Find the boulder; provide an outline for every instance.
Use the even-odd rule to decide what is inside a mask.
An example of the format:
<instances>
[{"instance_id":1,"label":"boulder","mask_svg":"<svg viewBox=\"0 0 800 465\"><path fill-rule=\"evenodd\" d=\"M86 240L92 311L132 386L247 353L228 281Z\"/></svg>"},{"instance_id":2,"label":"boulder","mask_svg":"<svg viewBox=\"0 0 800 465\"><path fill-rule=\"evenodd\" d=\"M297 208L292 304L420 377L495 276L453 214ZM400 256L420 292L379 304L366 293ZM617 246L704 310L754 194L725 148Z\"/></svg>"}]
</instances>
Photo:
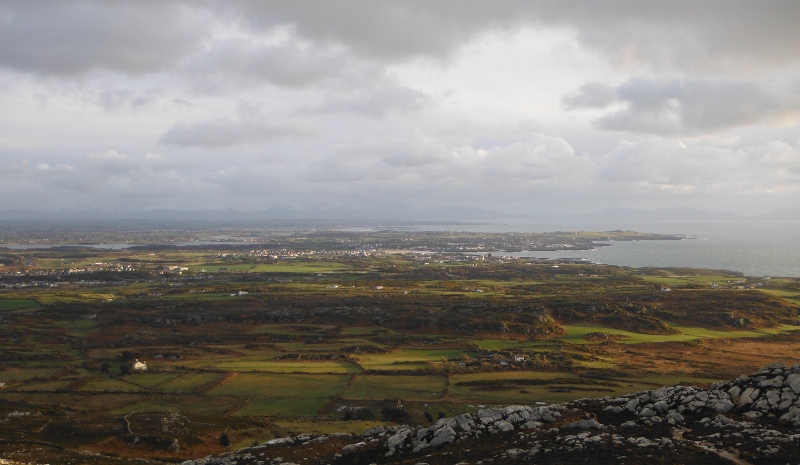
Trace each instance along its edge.
<instances>
[{"instance_id":1,"label":"boulder","mask_svg":"<svg viewBox=\"0 0 800 465\"><path fill-rule=\"evenodd\" d=\"M624 408L630 412L635 412L639 404L639 400L638 398L634 398L627 402Z\"/></svg>"},{"instance_id":2,"label":"boulder","mask_svg":"<svg viewBox=\"0 0 800 465\"><path fill-rule=\"evenodd\" d=\"M733 402L738 402L741 392L742 392L740 387L735 385L732 387L727 391Z\"/></svg>"},{"instance_id":3,"label":"boulder","mask_svg":"<svg viewBox=\"0 0 800 465\"><path fill-rule=\"evenodd\" d=\"M449 426L445 426L435 432L434 438L429 443L431 447L435 447L443 444L455 442L457 436L456 432Z\"/></svg>"},{"instance_id":4,"label":"boulder","mask_svg":"<svg viewBox=\"0 0 800 465\"><path fill-rule=\"evenodd\" d=\"M407 438L413 432L409 429L404 429L399 431L395 434L391 436L387 439L386 446L392 451L405 442Z\"/></svg>"},{"instance_id":5,"label":"boulder","mask_svg":"<svg viewBox=\"0 0 800 465\"><path fill-rule=\"evenodd\" d=\"M788 385L792 390L796 394L800 394L800 374L796 373L791 373L793 374L788 375L787 380L786 379Z\"/></svg>"},{"instance_id":6,"label":"boulder","mask_svg":"<svg viewBox=\"0 0 800 465\"><path fill-rule=\"evenodd\" d=\"M570 423L564 426L564 428L594 429L605 429L606 427L602 424L593 419L589 419L585 420L581 420Z\"/></svg>"},{"instance_id":7,"label":"boulder","mask_svg":"<svg viewBox=\"0 0 800 465\"><path fill-rule=\"evenodd\" d=\"M509 432L514 430L514 426L510 423L509 422L504 420L499 420L501 421L497 421L494 425L500 432Z\"/></svg>"},{"instance_id":8,"label":"boulder","mask_svg":"<svg viewBox=\"0 0 800 465\"><path fill-rule=\"evenodd\" d=\"M342 452L347 453L351 452L366 445L366 443L364 442L361 442L357 443L345 445L342 449Z\"/></svg>"},{"instance_id":9,"label":"boulder","mask_svg":"<svg viewBox=\"0 0 800 465\"><path fill-rule=\"evenodd\" d=\"M669 406L665 401L661 400L656 402L653 406L653 408L661 414L665 413L669 410Z\"/></svg>"},{"instance_id":10,"label":"boulder","mask_svg":"<svg viewBox=\"0 0 800 465\"><path fill-rule=\"evenodd\" d=\"M656 415L656 412L655 412L649 408L645 407L639 412L639 416L644 417L652 417Z\"/></svg>"},{"instance_id":11,"label":"boulder","mask_svg":"<svg viewBox=\"0 0 800 465\"><path fill-rule=\"evenodd\" d=\"M762 372L768 370L782 369L786 369L786 367L785 363L781 361L776 361L778 362L773 362L766 365L761 369Z\"/></svg>"},{"instance_id":12,"label":"boulder","mask_svg":"<svg viewBox=\"0 0 800 465\"><path fill-rule=\"evenodd\" d=\"M266 445L271 445L290 444L294 444L294 440L292 438L288 437L283 437L285 438L276 438L265 442Z\"/></svg>"},{"instance_id":13,"label":"boulder","mask_svg":"<svg viewBox=\"0 0 800 465\"><path fill-rule=\"evenodd\" d=\"M727 413L734 408L734 404L730 400L726 399L722 399L714 404L713 409L718 413L722 414Z\"/></svg>"},{"instance_id":14,"label":"boulder","mask_svg":"<svg viewBox=\"0 0 800 465\"><path fill-rule=\"evenodd\" d=\"M779 419L781 422L791 423L796 426L800 423L800 408L792 407L789 411L782 415Z\"/></svg>"},{"instance_id":15,"label":"boulder","mask_svg":"<svg viewBox=\"0 0 800 465\"><path fill-rule=\"evenodd\" d=\"M475 423L471 415L467 413L456 416L454 419L456 423L457 428L462 431L466 432L470 431L475 427Z\"/></svg>"},{"instance_id":16,"label":"boulder","mask_svg":"<svg viewBox=\"0 0 800 465\"><path fill-rule=\"evenodd\" d=\"M766 393L766 398L770 405L770 406L774 407L778 405L780 402L781 394L782 393L776 390L771 390Z\"/></svg>"},{"instance_id":17,"label":"boulder","mask_svg":"<svg viewBox=\"0 0 800 465\"><path fill-rule=\"evenodd\" d=\"M741 395L737 404L740 406L745 406L753 403L758 396L761 390L751 387L747 387Z\"/></svg>"}]
</instances>

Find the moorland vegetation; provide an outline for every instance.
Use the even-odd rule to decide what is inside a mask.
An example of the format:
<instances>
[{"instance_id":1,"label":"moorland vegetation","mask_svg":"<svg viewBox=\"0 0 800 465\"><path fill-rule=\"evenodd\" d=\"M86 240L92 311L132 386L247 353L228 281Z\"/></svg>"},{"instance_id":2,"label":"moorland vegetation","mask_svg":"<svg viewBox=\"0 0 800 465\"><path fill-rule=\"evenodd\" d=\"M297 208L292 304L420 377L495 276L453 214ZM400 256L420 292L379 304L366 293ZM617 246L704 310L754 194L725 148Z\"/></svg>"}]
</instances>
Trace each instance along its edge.
<instances>
[{"instance_id":1,"label":"moorland vegetation","mask_svg":"<svg viewBox=\"0 0 800 465\"><path fill-rule=\"evenodd\" d=\"M703 386L756 370L771 360L795 360L800 346L800 279L751 277L724 270L625 268L571 260L547 260L514 256L508 252L591 246L598 240L676 240L680 237L643 235L627 232L531 235L434 234L390 231L383 233L307 233L266 238L263 243L139 246L118 250L78 247L0 251L0 438L0 452L83 451L88 463L138 458L180 461L301 433L361 432L388 422L429 426L439 419L498 405L560 402L619 395L676 384ZM147 370L135 370L136 361L146 364Z\"/></svg>"}]
</instances>

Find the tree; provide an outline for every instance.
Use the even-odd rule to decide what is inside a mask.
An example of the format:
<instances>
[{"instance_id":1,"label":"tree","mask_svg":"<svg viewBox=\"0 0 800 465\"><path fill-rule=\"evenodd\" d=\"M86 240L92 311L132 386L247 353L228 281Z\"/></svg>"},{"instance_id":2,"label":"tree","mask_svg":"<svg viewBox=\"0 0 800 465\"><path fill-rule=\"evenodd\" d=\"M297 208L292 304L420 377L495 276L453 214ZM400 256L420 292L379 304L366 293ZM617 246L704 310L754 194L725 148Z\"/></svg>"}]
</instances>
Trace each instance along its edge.
<instances>
[{"instance_id":1,"label":"tree","mask_svg":"<svg viewBox=\"0 0 800 465\"><path fill-rule=\"evenodd\" d=\"M219 444L224 447L229 447L231 444L230 439L226 432L224 432L220 435L219 440Z\"/></svg>"}]
</instances>

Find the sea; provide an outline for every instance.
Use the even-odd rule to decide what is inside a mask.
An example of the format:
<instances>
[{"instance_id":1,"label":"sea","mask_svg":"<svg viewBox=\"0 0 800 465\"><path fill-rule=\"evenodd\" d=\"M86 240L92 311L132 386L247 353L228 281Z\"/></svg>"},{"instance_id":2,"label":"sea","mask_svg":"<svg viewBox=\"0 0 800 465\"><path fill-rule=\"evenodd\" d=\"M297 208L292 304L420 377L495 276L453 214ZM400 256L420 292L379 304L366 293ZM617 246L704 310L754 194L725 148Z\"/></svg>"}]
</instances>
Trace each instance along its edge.
<instances>
[{"instance_id":1,"label":"sea","mask_svg":"<svg viewBox=\"0 0 800 465\"><path fill-rule=\"evenodd\" d=\"M594 249L545 252L532 251L505 255L554 259L562 258L585 259L595 263L634 267L682 267L720 269L740 272L747 276L800 277L800 222L794 221L780 222L695 221L673 222L633 221L594 221L485 224L481 225L447 225L446 230L469 230L479 232L527 232L627 230L649 233L680 234L687 238L680 240L612 241Z\"/></svg>"}]
</instances>

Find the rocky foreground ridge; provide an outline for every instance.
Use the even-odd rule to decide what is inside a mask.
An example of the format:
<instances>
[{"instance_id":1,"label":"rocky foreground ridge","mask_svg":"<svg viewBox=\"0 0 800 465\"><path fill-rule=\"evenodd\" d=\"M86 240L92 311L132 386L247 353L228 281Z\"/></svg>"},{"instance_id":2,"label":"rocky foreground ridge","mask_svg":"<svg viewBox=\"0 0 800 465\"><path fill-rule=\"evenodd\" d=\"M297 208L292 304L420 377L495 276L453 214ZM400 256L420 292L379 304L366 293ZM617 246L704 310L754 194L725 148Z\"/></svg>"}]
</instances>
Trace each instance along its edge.
<instances>
[{"instance_id":1,"label":"rocky foreground ridge","mask_svg":"<svg viewBox=\"0 0 800 465\"><path fill-rule=\"evenodd\" d=\"M372 428L359 437L343 433L324 436L302 435L271 440L261 445L214 457L185 461L182 465L370 464L374 463L435 464L609 463L622 464L696 463L701 464L800 464L800 364L789 367L779 362L767 366L757 373L703 389L681 385L619 396L534 407L517 405L500 408L490 408L441 419L429 427L403 425Z\"/></svg>"}]
</instances>

